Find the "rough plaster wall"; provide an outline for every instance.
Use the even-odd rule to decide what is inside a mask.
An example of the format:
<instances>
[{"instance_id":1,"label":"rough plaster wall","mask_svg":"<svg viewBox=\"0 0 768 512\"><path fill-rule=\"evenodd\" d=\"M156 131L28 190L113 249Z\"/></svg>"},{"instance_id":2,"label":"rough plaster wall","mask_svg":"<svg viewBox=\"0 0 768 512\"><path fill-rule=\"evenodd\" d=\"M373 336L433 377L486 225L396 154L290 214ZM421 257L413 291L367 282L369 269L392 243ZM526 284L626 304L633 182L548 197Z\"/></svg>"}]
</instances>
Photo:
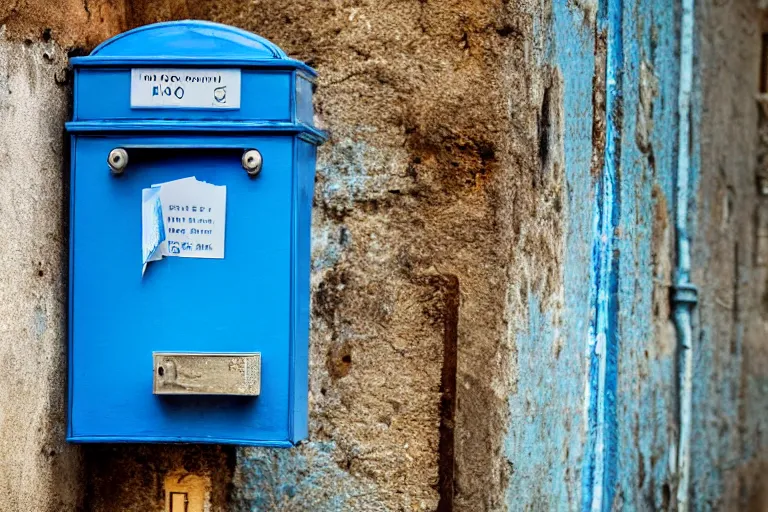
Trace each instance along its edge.
<instances>
[{"instance_id":1,"label":"rough plaster wall","mask_svg":"<svg viewBox=\"0 0 768 512\"><path fill-rule=\"evenodd\" d=\"M768 331L766 247L758 238L760 230L765 230L766 198L758 196L756 184L758 105L754 98L758 91L763 13L757 10L756 2L741 0L725 3L712 1L702 2L697 18L699 26L698 53L701 66L701 110L698 114L699 135L696 142L700 152L696 236L693 245L693 281L699 288L700 301L696 322L699 335L694 344L694 408L692 440L692 476L693 506L698 509L739 509L764 510L768 503L765 491L768 487L765 468L768 463Z\"/></svg>"},{"instance_id":2,"label":"rough plaster wall","mask_svg":"<svg viewBox=\"0 0 768 512\"><path fill-rule=\"evenodd\" d=\"M3 220L0 238L0 411L0 510L55 512L72 509L81 501L79 451L65 443L66 333L66 224L64 219L67 201L63 125L67 112L69 90L66 86L66 53L55 42L25 43L9 41L0 27L0 216Z\"/></svg>"},{"instance_id":3,"label":"rough plaster wall","mask_svg":"<svg viewBox=\"0 0 768 512\"><path fill-rule=\"evenodd\" d=\"M15 39L31 41L52 38L64 48L79 47L91 48L124 29L125 7L123 0L58 0L54 3L44 0L4 0L0 5L0 26L5 26L10 36Z\"/></svg>"},{"instance_id":4,"label":"rough plaster wall","mask_svg":"<svg viewBox=\"0 0 768 512\"><path fill-rule=\"evenodd\" d=\"M543 90L526 54L534 6L497 2L284 2L237 3L133 2L123 7L124 23L110 24L94 17L94 5L85 3L86 17L73 11L77 26L41 17L66 44L90 48L103 33L164 19L199 18L234 24L266 36L321 72L316 106L332 137L320 154L314 228L313 299L311 381L311 442L291 451L238 449L232 505L235 509L363 507L385 509L430 509L455 503L471 510L500 507L508 470L500 456L505 420L509 344L503 314L510 260L511 234L523 234L516 262L526 262L534 288L553 285L557 268L534 264L552 259L551 227L537 223L536 189L542 185L538 126ZM124 475L151 475L141 467L149 464L158 472L184 450L157 447L150 452L121 447L114 450L86 449L89 505L94 509L160 507L155 478L133 478L126 485ZM18 34L31 33L33 7L12 12ZM198 471L224 471L224 456L207 458ZM117 473L104 470L115 464L136 469Z\"/></svg>"}]
</instances>

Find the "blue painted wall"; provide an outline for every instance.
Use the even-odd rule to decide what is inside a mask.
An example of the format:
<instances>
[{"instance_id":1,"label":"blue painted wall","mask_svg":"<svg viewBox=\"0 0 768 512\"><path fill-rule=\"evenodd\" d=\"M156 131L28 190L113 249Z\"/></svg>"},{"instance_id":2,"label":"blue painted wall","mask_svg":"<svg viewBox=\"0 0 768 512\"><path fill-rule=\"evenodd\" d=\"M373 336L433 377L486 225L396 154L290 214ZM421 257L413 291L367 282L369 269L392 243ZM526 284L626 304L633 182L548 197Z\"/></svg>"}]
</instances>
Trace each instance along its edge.
<instances>
[{"instance_id":1,"label":"blue painted wall","mask_svg":"<svg viewBox=\"0 0 768 512\"><path fill-rule=\"evenodd\" d=\"M511 393L506 455L514 470L507 489L507 506L512 510L533 507L592 510L631 509L666 509L677 505L679 430L679 378L677 334L671 320L670 288L674 279L675 253L674 205L678 158L680 45L680 11L666 2L650 0L607 0L594 3L553 2L534 35L542 41L541 67L556 69L563 120L560 129L567 201L562 305L534 292L529 296L528 323L516 332L519 372ZM762 430L768 415L761 389L765 373L743 360L744 349L766 356L757 339L765 335L755 300L764 286L764 271L754 267L755 212L766 206L755 202L753 159L757 112L752 96L757 87L756 65L760 44L747 20L760 14L742 2L732 14L705 1L696 5L696 50L691 179L689 186L689 227L693 234L694 281L707 296L694 323L695 382L691 509L698 510L755 503L755 468L765 463ZM719 148L719 156L699 144L701 132ZM742 93L722 103L723 85ZM736 63L716 46L719 41L739 56ZM562 338L555 358L548 348Z\"/></svg>"}]
</instances>

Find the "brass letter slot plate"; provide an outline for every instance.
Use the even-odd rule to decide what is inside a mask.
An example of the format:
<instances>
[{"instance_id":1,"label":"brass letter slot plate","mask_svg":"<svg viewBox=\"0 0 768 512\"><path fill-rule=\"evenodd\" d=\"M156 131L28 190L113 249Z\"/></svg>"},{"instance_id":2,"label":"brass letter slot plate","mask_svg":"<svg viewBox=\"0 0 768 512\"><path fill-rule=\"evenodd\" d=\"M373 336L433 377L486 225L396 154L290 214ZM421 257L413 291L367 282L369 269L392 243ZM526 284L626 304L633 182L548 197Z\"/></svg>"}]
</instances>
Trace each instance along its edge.
<instances>
[{"instance_id":1,"label":"brass letter slot plate","mask_svg":"<svg viewBox=\"0 0 768 512\"><path fill-rule=\"evenodd\" d=\"M260 395L261 359L260 353L181 353L153 352L154 370L153 393L160 395L223 395L256 396Z\"/></svg>"}]
</instances>

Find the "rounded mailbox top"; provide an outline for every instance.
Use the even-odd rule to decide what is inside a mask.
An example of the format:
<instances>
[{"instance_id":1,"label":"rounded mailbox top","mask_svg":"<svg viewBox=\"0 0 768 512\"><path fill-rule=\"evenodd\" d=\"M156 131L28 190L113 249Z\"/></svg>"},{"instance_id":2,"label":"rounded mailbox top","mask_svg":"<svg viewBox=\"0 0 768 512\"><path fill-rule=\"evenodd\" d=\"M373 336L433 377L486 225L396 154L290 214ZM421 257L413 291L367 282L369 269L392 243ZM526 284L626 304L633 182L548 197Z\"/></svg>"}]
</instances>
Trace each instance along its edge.
<instances>
[{"instance_id":1,"label":"rounded mailbox top","mask_svg":"<svg viewBox=\"0 0 768 512\"><path fill-rule=\"evenodd\" d=\"M211 22L187 20L151 24L122 33L103 42L88 56L70 59L73 66L108 66L123 65L130 66L153 65L208 65L219 66L223 64L242 67L271 67L300 69L313 75L315 71L304 63L290 58L278 46L264 38L252 33L235 27Z\"/></svg>"}]
</instances>

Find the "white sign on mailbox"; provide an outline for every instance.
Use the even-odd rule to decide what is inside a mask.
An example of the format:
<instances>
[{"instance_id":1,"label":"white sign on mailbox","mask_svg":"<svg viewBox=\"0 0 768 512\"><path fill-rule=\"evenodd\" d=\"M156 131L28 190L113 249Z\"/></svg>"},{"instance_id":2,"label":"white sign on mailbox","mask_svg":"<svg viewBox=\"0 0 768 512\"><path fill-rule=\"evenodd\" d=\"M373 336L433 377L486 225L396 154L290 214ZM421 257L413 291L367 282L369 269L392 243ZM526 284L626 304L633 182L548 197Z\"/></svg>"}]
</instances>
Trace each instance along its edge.
<instances>
[{"instance_id":1,"label":"white sign on mailbox","mask_svg":"<svg viewBox=\"0 0 768 512\"><path fill-rule=\"evenodd\" d=\"M142 275L148 263L170 256L190 258L223 259L224 255L226 220L226 186L219 186L200 181L194 177L190 177L154 185L142 191Z\"/></svg>"},{"instance_id":2,"label":"white sign on mailbox","mask_svg":"<svg viewBox=\"0 0 768 512\"><path fill-rule=\"evenodd\" d=\"M131 72L131 85L130 96L131 108L187 108L210 109L239 109L241 94L241 73L239 69L195 69L173 68L133 68Z\"/></svg>"}]
</instances>

